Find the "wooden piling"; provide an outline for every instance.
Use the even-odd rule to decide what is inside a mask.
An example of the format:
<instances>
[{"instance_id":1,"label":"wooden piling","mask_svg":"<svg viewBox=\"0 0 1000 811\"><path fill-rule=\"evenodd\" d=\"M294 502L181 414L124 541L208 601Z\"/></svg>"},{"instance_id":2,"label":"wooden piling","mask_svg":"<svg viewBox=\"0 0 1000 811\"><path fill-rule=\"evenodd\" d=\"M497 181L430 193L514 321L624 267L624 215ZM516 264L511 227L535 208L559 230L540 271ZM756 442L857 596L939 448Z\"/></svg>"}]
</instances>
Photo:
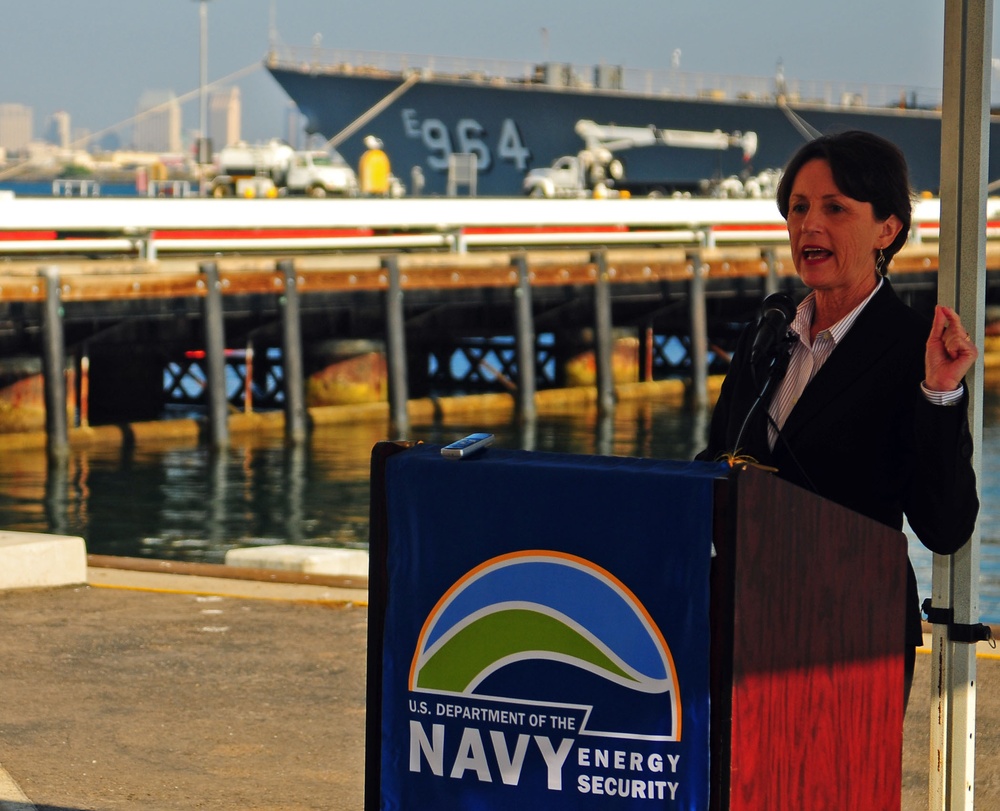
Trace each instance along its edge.
<instances>
[{"instance_id":1,"label":"wooden piling","mask_svg":"<svg viewBox=\"0 0 1000 811\"><path fill-rule=\"evenodd\" d=\"M69 449L67 409L66 366L64 331L59 269L55 266L46 266L40 269L39 274L45 281L45 295L42 325L42 350L47 448L50 457L67 456Z\"/></svg>"},{"instance_id":2,"label":"wooden piling","mask_svg":"<svg viewBox=\"0 0 1000 811\"><path fill-rule=\"evenodd\" d=\"M690 404L693 409L698 410L708 407L707 375L708 337L706 302L706 282L707 268L704 263L701 250L688 252L688 260L692 269L689 300L691 333L690 337L691 377L691 393Z\"/></svg>"},{"instance_id":3,"label":"wooden piling","mask_svg":"<svg viewBox=\"0 0 1000 811\"><path fill-rule=\"evenodd\" d=\"M602 415L613 411L615 398L612 359L613 348L611 300L606 251L599 251L592 254L591 261L596 267L596 275L594 289L594 347L598 410Z\"/></svg>"},{"instance_id":4,"label":"wooden piling","mask_svg":"<svg viewBox=\"0 0 1000 811\"><path fill-rule=\"evenodd\" d=\"M206 360L206 397L208 408L208 442L214 448L223 448L229 446L228 417L228 404L225 388L225 353L224 320L220 279L217 264L213 262L204 262L199 267L206 285L203 306Z\"/></svg>"},{"instance_id":5,"label":"wooden piling","mask_svg":"<svg viewBox=\"0 0 1000 811\"><path fill-rule=\"evenodd\" d=\"M536 389L536 359L531 284L527 259L524 254L520 254L513 259L517 274L517 286L514 292L515 300L515 346L517 369L517 410L519 418L522 422L534 420L537 414L535 399Z\"/></svg>"},{"instance_id":6,"label":"wooden piling","mask_svg":"<svg viewBox=\"0 0 1000 811\"><path fill-rule=\"evenodd\" d=\"M283 375L285 410L285 438L289 443L297 444L307 440L307 413L305 404L304 387L303 351L301 332L299 295L295 268L293 260L284 260L277 263L277 269L284 275L284 293L282 301Z\"/></svg>"},{"instance_id":7,"label":"wooden piling","mask_svg":"<svg viewBox=\"0 0 1000 811\"><path fill-rule=\"evenodd\" d=\"M409 430L406 338L403 305L403 293L398 262L394 255L382 260L382 268L387 276L387 286L385 305L386 329L386 346L390 411L390 422L399 438L405 438Z\"/></svg>"}]
</instances>

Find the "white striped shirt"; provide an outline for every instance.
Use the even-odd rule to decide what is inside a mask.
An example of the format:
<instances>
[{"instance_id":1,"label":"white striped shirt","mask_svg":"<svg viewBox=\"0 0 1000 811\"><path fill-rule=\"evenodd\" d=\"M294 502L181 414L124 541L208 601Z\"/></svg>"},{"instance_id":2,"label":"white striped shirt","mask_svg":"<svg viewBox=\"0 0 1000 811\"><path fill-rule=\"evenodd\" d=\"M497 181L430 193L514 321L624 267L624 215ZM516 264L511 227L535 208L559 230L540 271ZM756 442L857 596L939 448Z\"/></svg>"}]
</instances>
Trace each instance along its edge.
<instances>
[{"instance_id":1,"label":"white striped shirt","mask_svg":"<svg viewBox=\"0 0 1000 811\"><path fill-rule=\"evenodd\" d=\"M809 339L815 307L815 292L810 293L799 305L790 328L798 337L793 347L786 373L768 408L772 420L768 424L769 447L773 450L780 430L806 387L849 331L863 310L882 286L883 280L879 279L877 286L869 296L837 323L817 334L814 345ZM953 405L960 401L963 394L961 386L953 392L931 392L921 384L924 395L930 401L939 405Z\"/></svg>"}]
</instances>

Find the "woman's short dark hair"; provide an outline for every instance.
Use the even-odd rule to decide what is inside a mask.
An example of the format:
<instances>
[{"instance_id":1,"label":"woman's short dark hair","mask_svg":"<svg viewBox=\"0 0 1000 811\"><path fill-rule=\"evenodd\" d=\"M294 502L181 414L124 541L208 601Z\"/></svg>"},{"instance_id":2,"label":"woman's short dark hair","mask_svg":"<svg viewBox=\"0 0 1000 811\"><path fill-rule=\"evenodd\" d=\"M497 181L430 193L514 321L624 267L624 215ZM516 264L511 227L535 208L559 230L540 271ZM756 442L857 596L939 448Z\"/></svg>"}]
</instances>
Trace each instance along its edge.
<instances>
[{"instance_id":1,"label":"woman's short dark hair","mask_svg":"<svg viewBox=\"0 0 1000 811\"><path fill-rule=\"evenodd\" d=\"M777 189L777 202L780 213L787 219L792 186L799 171L808 162L815 159L825 160L830 167L834 181L842 193L853 199L871 204L876 218L881 222L895 214L903 226L894 241L884 250L887 260L892 258L906 242L911 226L911 192L906 161L900 149L888 140L869 132L853 130L831 135L823 136L805 144L787 163Z\"/></svg>"}]
</instances>

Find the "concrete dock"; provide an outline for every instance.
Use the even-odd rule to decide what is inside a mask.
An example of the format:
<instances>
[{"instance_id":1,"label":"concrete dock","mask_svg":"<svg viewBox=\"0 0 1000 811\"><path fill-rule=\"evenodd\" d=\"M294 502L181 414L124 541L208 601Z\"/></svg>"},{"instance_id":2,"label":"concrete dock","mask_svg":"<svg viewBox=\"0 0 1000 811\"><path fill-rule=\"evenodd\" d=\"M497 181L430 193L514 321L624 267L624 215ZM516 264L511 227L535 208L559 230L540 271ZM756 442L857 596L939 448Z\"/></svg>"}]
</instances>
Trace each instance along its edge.
<instances>
[{"instance_id":1,"label":"concrete dock","mask_svg":"<svg viewBox=\"0 0 1000 811\"><path fill-rule=\"evenodd\" d=\"M363 802L367 592L362 588L342 588L91 566L87 570L88 584L0 591L4 632L0 637L0 811L115 811L122 809L245 811L360 811ZM1000 656L984 645L978 661L977 808L1000 808ZM918 654L914 691L904 724L903 811L926 811L927 802L930 655Z\"/></svg>"}]
</instances>

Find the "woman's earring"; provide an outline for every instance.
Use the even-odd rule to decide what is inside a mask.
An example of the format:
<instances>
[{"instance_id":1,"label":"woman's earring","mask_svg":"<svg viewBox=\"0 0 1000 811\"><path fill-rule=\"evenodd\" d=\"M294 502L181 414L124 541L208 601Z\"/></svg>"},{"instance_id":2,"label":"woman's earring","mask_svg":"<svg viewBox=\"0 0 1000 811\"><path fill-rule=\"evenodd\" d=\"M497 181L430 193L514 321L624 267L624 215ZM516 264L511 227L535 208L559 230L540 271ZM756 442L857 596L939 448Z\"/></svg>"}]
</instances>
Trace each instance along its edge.
<instances>
[{"instance_id":1,"label":"woman's earring","mask_svg":"<svg viewBox=\"0 0 1000 811\"><path fill-rule=\"evenodd\" d=\"M879 248L875 263L875 268L876 274L884 278L888 275L885 269L886 259L882 248Z\"/></svg>"}]
</instances>

